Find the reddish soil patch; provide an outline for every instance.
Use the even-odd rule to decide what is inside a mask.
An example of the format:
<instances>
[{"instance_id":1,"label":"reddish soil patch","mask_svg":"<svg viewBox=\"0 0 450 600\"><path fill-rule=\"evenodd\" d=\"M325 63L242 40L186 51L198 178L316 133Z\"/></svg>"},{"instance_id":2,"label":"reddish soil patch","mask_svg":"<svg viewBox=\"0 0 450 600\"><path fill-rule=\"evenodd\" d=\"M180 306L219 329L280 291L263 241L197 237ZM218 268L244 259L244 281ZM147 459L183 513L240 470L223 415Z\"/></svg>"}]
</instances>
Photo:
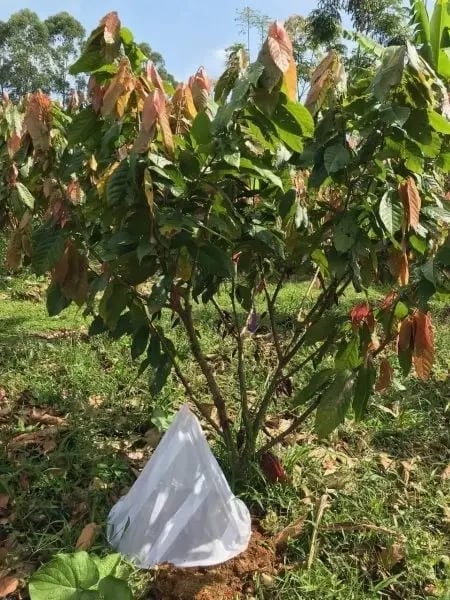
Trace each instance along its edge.
<instances>
[{"instance_id":1,"label":"reddish soil patch","mask_svg":"<svg viewBox=\"0 0 450 600\"><path fill-rule=\"evenodd\" d=\"M255 572L273 574L275 569L275 555L273 550L261 534L254 531L247 551L235 558L217 567L182 569L171 567L161 567L149 595L149 600L233 600L244 595L252 593L252 577Z\"/></svg>"}]
</instances>

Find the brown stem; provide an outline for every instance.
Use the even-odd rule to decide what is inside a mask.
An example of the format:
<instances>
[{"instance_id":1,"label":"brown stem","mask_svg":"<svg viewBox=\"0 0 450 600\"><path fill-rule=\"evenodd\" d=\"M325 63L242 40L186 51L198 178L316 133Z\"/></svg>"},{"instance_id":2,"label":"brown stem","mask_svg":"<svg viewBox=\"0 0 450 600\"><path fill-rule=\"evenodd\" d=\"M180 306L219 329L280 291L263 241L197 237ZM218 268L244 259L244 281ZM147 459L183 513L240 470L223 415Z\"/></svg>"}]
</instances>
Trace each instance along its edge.
<instances>
[{"instance_id":1,"label":"brown stem","mask_svg":"<svg viewBox=\"0 0 450 600\"><path fill-rule=\"evenodd\" d=\"M281 361L283 356L277 329L275 319L275 314L274 305L270 296L264 276L262 274L263 280L263 284L269 316L271 327L272 335L274 343L277 356L279 362Z\"/></svg>"},{"instance_id":2,"label":"brown stem","mask_svg":"<svg viewBox=\"0 0 450 600\"><path fill-rule=\"evenodd\" d=\"M183 374L177 361L169 346L166 344L164 336L161 333L149 320L149 327L152 333L158 336L162 347L172 363L175 373L185 389L186 394L200 413L219 435L223 436L223 433L220 428L206 413L198 399L196 397L190 384Z\"/></svg>"},{"instance_id":3,"label":"brown stem","mask_svg":"<svg viewBox=\"0 0 450 600\"><path fill-rule=\"evenodd\" d=\"M314 411L318 406L322 397L318 397L302 414L295 418L289 428L284 431L277 436L273 438L267 443L258 451L257 455L261 455L268 451L277 444L281 442L288 436L292 433L296 431L307 419Z\"/></svg>"},{"instance_id":4,"label":"brown stem","mask_svg":"<svg viewBox=\"0 0 450 600\"><path fill-rule=\"evenodd\" d=\"M247 437L251 435L251 425L248 401L246 378L244 358L244 350L243 339L240 333L240 329L238 315L236 307L235 294L235 280L233 277L232 281L231 298L235 327L237 334L236 338L237 346L238 370L238 374L243 423L246 431Z\"/></svg>"},{"instance_id":5,"label":"brown stem","mask_svg":"<svg viewBox=\"0 0 450 600\"><path fill-rule=\"evenodd\" d=\"M230 325L222 309L214 297L212 297L211 300L218 313L220 318L228 333L229 334L236 338L237 337L236 332L240 332L238 328L237 327L235 332L232 327Z\"/></svg>"},{"instance_id":6,"label":"brown stem","mask_svg":"<svg viewBox=\"0 0 450 600\"><path fill-rule=\"evenodd\" d=\"M215 406L218 412L220 424L223 432L223 436L230 450L234 451L235 445L230 427L230 424L224 399L211 368L202 350L196 330L193 322L192 309L188 292L185 298L185 308L179 313L185 328L193 355L197 362L205 378Z\"/></svg>"}]
</instances>

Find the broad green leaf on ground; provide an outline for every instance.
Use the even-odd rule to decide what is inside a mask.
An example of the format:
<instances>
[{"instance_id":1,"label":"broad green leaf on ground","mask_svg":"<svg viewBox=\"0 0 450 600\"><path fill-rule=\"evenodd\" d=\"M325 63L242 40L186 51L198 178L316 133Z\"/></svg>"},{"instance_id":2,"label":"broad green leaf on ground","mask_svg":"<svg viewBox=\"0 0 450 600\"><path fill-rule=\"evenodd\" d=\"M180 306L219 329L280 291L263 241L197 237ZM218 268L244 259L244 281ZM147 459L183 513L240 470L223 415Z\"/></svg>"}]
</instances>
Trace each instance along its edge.
<instances>
[{"instance_id":1,"label":"broad green leaf on ground","mask_svg":"<svg viewBox=\"0 0 450 600\"><path fill-rule=\"evenodd\" d=\"M99 591L102 596L105 600L133 600L133 596L127 582L112 576L108 576L100 581L99 587Z\"/></svg>"},{"instance_id":2,"label":"broad green leaf on ground","mask_svg":"<svg viewBox=\"0 0 450 600\"><path fill-rule=\"evenodd\" d=\"M38 570L30 579L29 590L31 600L85 600L98 597L97 592L90 592L87 596L85 592L98 583L99 573L96 564L89 556L87 552L78 552L74 554L60 554Z\"/></svg>"},{"instance_id":3,"label":"broad green leaf on ground","mask_svg":"<svg viewBox=\"0 0 450 600\"><path fill-rule=\"evenodd\" d=\"M344 421L347 412L350 405L353 391L354 380L352 372L347 370L337 374L333 382L330 386L324 393L316 412L315 425L315 431L319 437L326 437L339 425Z\"/></svg>"},{"instance_id":4,"label":"broad green leaf on ground","mask_svg":"<svg viewBox=\"0 0 450 600\"><path fill-rule=\"evenodd\" d=\"M93 554L91 557L97 568L99 573L99 579L102 579L108 576L113 576L117 574L117 570L122 560L120 554L109 554L106 556L101 558Z\"/></svg>"}]
</instances>

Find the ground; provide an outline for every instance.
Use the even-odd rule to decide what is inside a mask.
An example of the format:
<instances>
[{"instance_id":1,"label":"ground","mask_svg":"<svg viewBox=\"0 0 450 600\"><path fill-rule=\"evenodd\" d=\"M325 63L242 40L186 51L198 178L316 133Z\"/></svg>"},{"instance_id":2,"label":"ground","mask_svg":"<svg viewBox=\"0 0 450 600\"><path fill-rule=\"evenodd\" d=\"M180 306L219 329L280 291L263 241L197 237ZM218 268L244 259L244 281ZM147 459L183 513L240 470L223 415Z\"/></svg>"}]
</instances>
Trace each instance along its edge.
<instances>
[{"instance_id":1,"label":"ground","mask_svg":"<svg viewBox=\"0 0 450 600\"><path fill-rule=\"evenodd\" d=\"M450 386L446 380L450 367L450 312L444 304L436 304L435 319L438 356L432 380L422 384L413 377L374 399L366 421L356 425L351 419L327 441L319 442L308 427L278 451L290 478L288 482L270 485L255 477L255 484L238 490L250 508L254 519L254 534L249 553L220 568L184 572L165 569L148 573L133 571L129 577L137 599L193 598L199 600L248 598L290 600L353 600L384 598L415 600L433 597L450 599ZM48 318L42 298L42 282L24 278L14 282L3 279L0 298L0 577L18 577L21 587L7 598L27 598L26 583L31 572L58 552L72 552L83 528L91 522L101 526L91 550L103 555L108 550L104 535L105 518L113 503L127 490L151 453L176 406L184 401L183 392L173 380L157 400L149 396L147 375L138 375L138 365L131 362L127 341L113 341L100 336L88 341L86 334L87 323L80 310L71 309L57 318ZM213 314L199 308L198 327L222 383L234 390L234 375L230 375L227 340L218 349ZM190 364L186 345L180 341L185 369L205 403L209 402L201 377ZM286 314L297 300L299 287L291 283L282 298ZM266 428L273 433L289 424L289 415L267 421ZM253 371L251 385L256 390L265 371Z\"/></svg>"}]
</instances>

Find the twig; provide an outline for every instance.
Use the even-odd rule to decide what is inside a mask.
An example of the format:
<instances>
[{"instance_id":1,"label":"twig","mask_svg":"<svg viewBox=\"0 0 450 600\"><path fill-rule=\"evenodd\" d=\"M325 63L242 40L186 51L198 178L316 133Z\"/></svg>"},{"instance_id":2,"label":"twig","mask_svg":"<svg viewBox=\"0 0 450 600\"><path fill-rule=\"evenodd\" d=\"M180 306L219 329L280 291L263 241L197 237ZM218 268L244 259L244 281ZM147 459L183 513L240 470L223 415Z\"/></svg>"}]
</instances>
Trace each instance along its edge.
<instances>
[{"instance_id":1,"label":"twig","mask_svg":"<svg viewBox=\"0 0 450 600\"><path fill-rule=\"evenodd\" d=\"M188 397L200 413L219 435L223 436L224 435L220 428L209 415L207 415L198 399L197 399L191 386L183 374L177 361L170 348L166 343L164 337L161 333L149 320L149 327L153 334L157 336L172 364L175 372L178 378L182 384Z\"/></svg>"},{"instance_id":2,"label":"twig","mask_svg":"<svg viewBox=\"0 0 450 600\"><path fill-rule=\"evenodd\" d=\"M237 331L238 333L238 327L235 332L232 327L230 325L222 309L214 297L212 297L211 300L219 315L222 322L227 330L228 333L234 337L237 337L236 332Z\"/></svg>"},{"instance_id":3,"label":"twig","mask_svg":"<svg viewBox=\"0 0 450 600\"><path fill-rule=\"evenodd\" d=\"M194 325L192 317L192 306L189 298L190 290L185 297L185 308L179 312L180 316L185 328L193 355L197 362L205 378L214 403L217 408L221 427L223 432L223 436L230 450L234 453L235 449L235 445L231 430L225 402L211 368L202 350Z\"/></svg>"},{"instance_id":4,"label":"twig","mask_svg":"<svg viewBox=\"0 0 450 600\"><path fill-rule=\"evenodd\" d=\"M320 403L321 397L318 397L302 414L295 418L290 426L284 431L277 436L273 438L259 450L257 454L261 455L271 449L272 447L281 442L288 436L299 428L307 419L314 411Z\"/></svg>"},{"instance_id":5,"label":"twig","mask_svg":"<svg viewBox=\"0 0 450 600\"><path fill-rule=\"evenodd\" d=\"M313 532L312 536L310 549L307 564L307 569L310 570L312 566L316 552L319 527L321 521L324 513L328 505L328 495L324 494L321 498L318 506L316 518L313 525Z\"/></svg>"},{"instance_id":6,"label":"twig","mask_svg":"<svg viewBox=\"0 0 450 600\"><path fill-rule=\"evenodd\" d=\"M274 344L277 356L279 361L281 361L283 356L277 329L275 319L275 313L274 306L271 299L264 276L261 270L261 274L263 278L263 284L269 316Z\"/></svg>"},{"instance_id":7,"label":"twig","mask_svg":"<svg viewBox=\"0 0 450 600\"><path fill-rule=\"evenodd\" d=\"M361 523L343 522L341 523L335 523L322 527L321 530L327 532L352 531L372 531L378 533L382 533L388 535L394 536L399 538L404 539L405 536L400 532L396 531L392 529L368 523Z\"/></svg>"},{"instance_id":8,"label":"twig","mask_svg":"<svg viewBox=\"0 0 450 600\"><path fill-rule=\"evenodd\" d=\"M251 436L251 424L248 400L246 378L244 358L244 350L243 339L241 335L235 297L235 279L233 276L231 286L231 299L235 328L237 334L236 338L237 348L238 370L239 387L242 412L242 417L247 436Z\"/></svg>"}]
</instances>

